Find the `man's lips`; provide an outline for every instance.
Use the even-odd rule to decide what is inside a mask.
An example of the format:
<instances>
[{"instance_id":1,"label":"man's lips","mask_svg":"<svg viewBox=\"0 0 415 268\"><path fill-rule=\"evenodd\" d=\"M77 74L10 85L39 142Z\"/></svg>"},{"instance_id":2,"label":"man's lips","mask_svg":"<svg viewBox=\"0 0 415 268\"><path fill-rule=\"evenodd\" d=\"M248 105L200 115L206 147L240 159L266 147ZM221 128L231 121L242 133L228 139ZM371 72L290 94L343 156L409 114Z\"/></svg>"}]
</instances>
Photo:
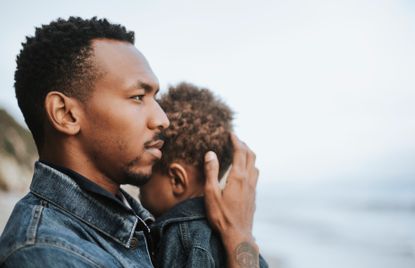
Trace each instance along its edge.
<instances>
[{"instance_id":1,"label":"man's lips","mask_svg":"<svg viewBox=\"0 0 415 268\"><path fill-rule=\"evenodd\" d=\"M162 140L156 140L151 142L150 142L145 145L145 147L146 151L150 153L155 157L159 159L162 157L161 147L162 148L164 144L164 141Z\"/></svg>"},{"instance_id":2,"label":"man's lips","mask_svg":"<svg viewBox=\"0 0 415 268\"><path fill-rule=\"evenodd\" d=\"M155 148L160 150L163 146L164 145L164 141L159 139L160 140L157 140L150 142L145 145L146 149L151 148Z\"/></svg>"}]
</instances>

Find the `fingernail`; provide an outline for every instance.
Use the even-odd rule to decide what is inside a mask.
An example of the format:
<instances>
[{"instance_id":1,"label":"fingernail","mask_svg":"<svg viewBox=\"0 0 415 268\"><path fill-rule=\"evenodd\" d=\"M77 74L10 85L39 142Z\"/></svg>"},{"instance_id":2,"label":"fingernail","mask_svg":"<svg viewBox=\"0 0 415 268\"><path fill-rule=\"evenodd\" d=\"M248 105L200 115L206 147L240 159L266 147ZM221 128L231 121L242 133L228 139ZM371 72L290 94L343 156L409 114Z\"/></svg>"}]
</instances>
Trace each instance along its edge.
<instances>
[{"instance_id":1,"label":"fingernail","mask_svg":"<svg viewBox=\"0 0 415 268\"><path fill-rule=\"evenodd\" d=\"M205 161L208 162L213 160L217 158L215 153L212 151L208 151L210 152L206 153L205 157Z\"/></svg>"}]
</instances>

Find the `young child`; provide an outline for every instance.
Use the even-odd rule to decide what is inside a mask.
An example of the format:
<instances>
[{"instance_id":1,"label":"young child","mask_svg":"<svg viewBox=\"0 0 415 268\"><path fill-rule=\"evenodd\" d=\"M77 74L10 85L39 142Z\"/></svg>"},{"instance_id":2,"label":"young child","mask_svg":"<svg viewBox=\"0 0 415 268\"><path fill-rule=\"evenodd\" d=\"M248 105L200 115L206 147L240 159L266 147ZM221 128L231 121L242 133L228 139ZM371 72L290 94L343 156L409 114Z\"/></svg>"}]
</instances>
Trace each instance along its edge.
<instances>
[{"instance_id":1,"label":"young child","mask_svg":"<svg viewBox=\"0 0 415 268\"><path fill-rule=\"evenodd\" d=\"M162 150L163 154L161 161L154 166L152 177L147 184L140 188L140 199L142 203L157 219L151 231L155 243L157 267L226 267L226 254L219 235L212 230L207 221L203 196L204 182L204 174L203 165L205 152L212 150L216 153L220 164L219 179L223 176L230 165L232 160L232 147L230 139L230 134L232 127L233 112L227 105L217 98L208 89L200 89L193 85L186 83L181 83L175 87L171 87L167 93L161 96L159 103L166 113L170 121L170 126L163 132L165 143ZM268 267L264 260L260 255L260 267Z\"/></svg>"}]
</instances>

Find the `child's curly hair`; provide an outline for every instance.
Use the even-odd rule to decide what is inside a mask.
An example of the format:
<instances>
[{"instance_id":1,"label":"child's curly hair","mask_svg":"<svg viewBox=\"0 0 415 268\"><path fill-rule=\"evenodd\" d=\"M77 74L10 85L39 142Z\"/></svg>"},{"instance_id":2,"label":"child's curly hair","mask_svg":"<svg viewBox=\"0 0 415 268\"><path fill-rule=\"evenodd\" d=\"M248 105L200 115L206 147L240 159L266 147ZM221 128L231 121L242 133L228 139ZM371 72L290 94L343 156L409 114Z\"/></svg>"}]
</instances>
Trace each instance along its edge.
<instances>
[{"instance_id":1,"label":"child's curly hair","mask_svg":"<svg viewBox=\"0 0 415 268\"><path fill-rule=\"evenodd\" d=\"M169 165L174 161L181 160L188 164L196 166L202 179L204 179L204 155L209 151L213 151L217 154L220 166L219 173L219 178L221 178L229 167L232 161L232 146L230 138L230 133L232 130L233 111L222 101L209 90L204 88L199 88L189 83L183 82L175 86L171 86L168 91L160 97L159 103L166 113L170 121L170 126L163 133L165 140L165 144L162 149L163 153L162 159L155 167L165 173Z\"/></svg>"}]
</instances>

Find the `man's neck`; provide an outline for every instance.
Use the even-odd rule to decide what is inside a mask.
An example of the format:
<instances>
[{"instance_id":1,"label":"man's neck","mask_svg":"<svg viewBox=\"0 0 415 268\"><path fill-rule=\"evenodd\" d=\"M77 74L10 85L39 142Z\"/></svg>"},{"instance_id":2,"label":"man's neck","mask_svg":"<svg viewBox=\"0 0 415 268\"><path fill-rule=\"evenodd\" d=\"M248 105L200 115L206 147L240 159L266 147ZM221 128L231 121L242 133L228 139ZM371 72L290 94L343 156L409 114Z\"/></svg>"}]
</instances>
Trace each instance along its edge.
<instances>
[{"instance_id":1,"label":"man's neck","mask_svg":"<svg viewBox=\"0 0 415 268\"><path fill-rule=\"evenodd\" d=\"M39 160L69 169L81 175L96 184L103 188L107 191L115 195L120 191L120 185L112 180L100 171L93 163L90 159L86 157L82 154L69 150L63 150L57 153L53 152L48 152L43 149L40 155Z\"/></svg>"}]
</instances>

